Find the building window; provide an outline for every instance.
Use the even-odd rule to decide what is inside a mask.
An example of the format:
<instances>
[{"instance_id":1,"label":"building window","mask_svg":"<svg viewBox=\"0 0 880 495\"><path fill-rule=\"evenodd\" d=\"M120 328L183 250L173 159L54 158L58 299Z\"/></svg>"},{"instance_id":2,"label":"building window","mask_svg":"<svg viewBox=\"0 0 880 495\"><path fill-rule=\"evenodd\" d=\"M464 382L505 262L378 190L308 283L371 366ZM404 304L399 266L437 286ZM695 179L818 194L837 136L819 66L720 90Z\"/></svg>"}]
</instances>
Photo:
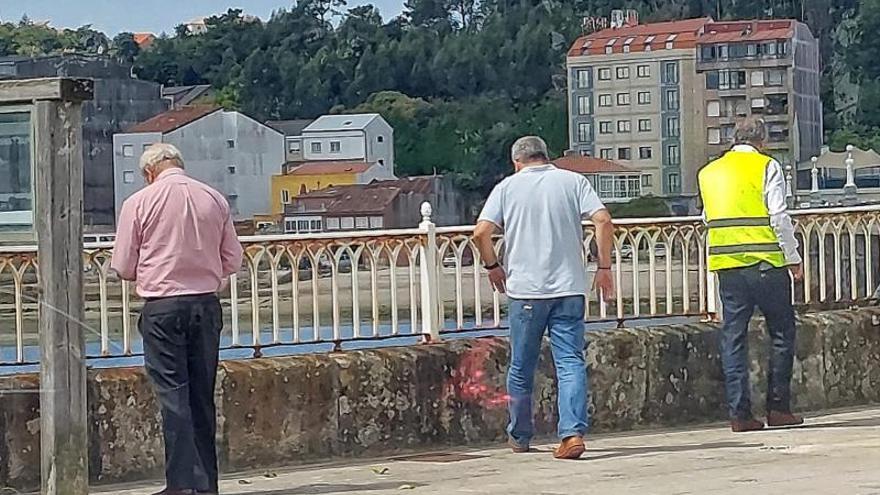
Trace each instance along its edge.
<instances>
[{"instance_id":1,"label":"building window","mask_svg":"<svg viewBox=\"0 0 880 495\"><path fill-rule=\"evenodd\" d=\"M154 143L147 143L142 146L142 152L144 152L148 150L153 144Z\"/></svg>"},{"instance_id":2,"label":"building window","mask_svg":"<svg viewBox=\"0 0 880 495\"><path fill-rule=\"evenodd\" d=\"M611 69L609 68L602 68L598 69L598 79L603 81L607 80L611 80Z\"/></svg>"},{"instance_id":3,"label":"building window","mask_svg":"<svg viewBox=\"0 0 880 495\"><path fill-rule=\"evenodd\" d=\"M578 123L578 142L588 142L592 141L592 124L588 122L587 123Z\"/></svg>"},{"instance_id":4,"label":"building window","mask_svg":"<svg viewBox=\"0 0 880 495\"><path fill-rule=\"evenodd\" d=\"M599 175L599 195L606 197L610 196L613 192L613 177L609 175Z\"/></svg>"},{"instance_id":5,"label":"building window","mask_svg":"<svg viewBox=\"0 0 880 495\"><path fill-rule=\"evenodd\" d=\"M285 218L284 225L284 232L287 233L295 233L296 231L296 220L286 219Z\"/></svg>"},{"instance_id":6,"label":"building window","mask_svg":"<svg viewBox=\"0 0 880 495\"><path fill-rule=\"evenodd\" d=\"M644 160L647 159L651 159L652 157L652 148L650 147L640 147L639 150L639 158Z\"/></svg>"},{"instance_id":7,"label":"building window","mask_svg":"<svg viewBox=\"0 0 880 495\"><path fill-rule=\"evenodd\" d=\"M340 221L338 217L327 217L325 220L327 230L339 230L340 226Z\"/></svg>"},{"instance_id":8,"label":"building window","mask_svg":"<svg viewBox=\"0 0 880 495\"><path fill-rule=\"evenodd\" d=\"M706 81L706 89L719 89L719 75L718 71L709 71L705 73Z\"/></svg>"},{"instance_id":9,"label":"building window","mask_svg":"<svg viewBox=\"0 0 880 495\"><path fill-rule=\"evenodd\" d=\"M707 101L707 117L720 117L720 101Z\"/></svg>"},{"instance_id":10,"label":"building window","mask_svg":"<svg viewBox=\"0 0 880 495\"><path fill-rule=\"evenodd\" d=\"M286 205L290 203L290 195L289 190L283 189L280 191L281 199L281 203Z\"/></svg>"},{"instance_id":11,"label":"building window","mask_svg":"<svg viewBox=\"0 0 880 495\"><path fill-rule=\"evenodd\" d=\"M578 115L588 115L592 113L591 102L591 98L588 96L577 96L577 105Z\"/></svg>"},{"instance_id":12,"label":"building window","mask_svg":"<svg viewBox=\"0 0 880 495\"><path fill-rule=\"evenodd\" d=\"M627 133L631 132L631 121L627 120L618 120L617 123L617 132L622 133Z\"/></svg>"},{"instance_id":13,"label":"building window","mask_svg":"<svg viewBox=\"0 0 880 495\"><path fill-rule=\"evenodd\" d=\"M637 76L640 78L646 78L650 77L650 66L648 65L641 65L637 66Z\"/></svg>"},{"instance_id":14,"label":"building window","mask_svg":"<svg viewBox=\"0 0 880 495\"><path fill-rule=\"evenodd\" d=\"M651 102L651 93L646 91L644 92L638 92L638 103L643 105L646 104L650 104Z\"/></svg>"},{"instance_id":15,"label":"building window","mask_svg":"<svg viewBox=\"0 0 880 495\"><path fill-rule=\"evenodd\" d=\"M622 106L629 105L630 105L630 94L628 93L618 93L617 96L617 104Z\"/></svg>"},{"instance_id":16,"label":"building window","mask_svg":"<svg viewBox=\"0 0 880 495\"><path fill-rule=\"evenodd\" d=\"M585 149L580 149L579 152L580 156L592 156L591 150L588 148L583 148Z\"/></svg>"},{"instance_id":17,"label":"building window","mask_svg":"<svg viewBox=\"0 0 880 495\"><path fill-rule=\"evenodd\" d=\"M378 162L379 165L383 167L385 166L385 164L384 159L379 159Z\"/></svg>"},{"instance_id":18,"label":"building window","mask_svg":"<svg viewBox=\"0 0 880 495\"><path fill-rule=\"evenodd\" d=\"M577 88L582 89L589 88L591 84L590 83L590 71L586 69L580 69L576 71L576 82Z\"/></svg>"},{"instance_id":19,"label":"building window","mask_svg":"<svg viewBox=\"0 0 880 495\"><path fill-rule=\"evenodd\" d=\"M369 223L371 228L383 228L384 226L384 218L380 216L371 216L373 217L369 217Z\"/></svg>"},{"instance_id":20,"label":"building window","mask_svg":"<svg viewBox=\"0 0 880 495\"><path fill-rule=\"evenodd\" d=\"M680 150L678 145L668 145L667 148L668 165L680 165L681 160L680 157Z\"/></svg>"},{"instance_id":21,"label":"building window","mask_svg":"<svg viewBox=\"0 0 880 495\"><path fill-rule=\"evenodd\" d=\"M621 160L631 160L632 156L631 155L631 148L627 147L621 147L623 148L618 148L618 159Z\"/></svg>"},{"instance_id":22,"label":"building window","mask_svg":"<svg viewBox=\"0 0 880 495\"><path fill-rule=\"evenodd\" d=\"M746 72L743 70L721 70L719 73L719 82L718 89L724 90L744 88L746 85Z\"/></svg>"},{"instance_id":23,"label":"building window","mask_svg":"<svg viewBox=\"0 0 880 495\"><path fill-rule=\"evenodd\" d=\"M338 141L331 141L330 144L330 152L333 153L340 153L341 151L341 143Z\"/></svg>"},{"instance_id":24,"label":"building window","mask_svg":"<svg viewBox=\"0 0 880 495\"><path fill-rule=\"evenodd\" d=\"M616 78L619 79L629 79L630 75L630 71L628 66L618 66L620 67L616 67Z\"/></svg>"},{"instance_id":25,"label":"building window","mask_svg":"<svg viewBox=\"0 0 880 495\"><path fill-rule=\"evenodd\" d=\"M612 104L612 99L610 94L600 94L598 98L599 98L599 106L602 107L610 107Z\"/></svg>"},{"instance_id":26,"label":"building window","mask_svg":"<svg viewBox=\"0 0 880 495\"><path fill-rule=\"evenodd\" d=\"M133 145L127 144L122 146L122 153L124 157L133 157L134 155L134 149Z\"/></svg>"},{"instance_id":27,"label":"building window","mask_svg":"<svg viewBox=\"0 0 880 495\"><path fill-rule=\"evenodd\" d=\"M225 142L227 143L227 148L230 149L234 149L235 147L235 140L231 139L229 139Z\"/></svg>"},{"instance_id":28,"label":"building window","mask_svg":"<svg viewBox=\"0 0 880 495\"><path fill-rule=\"evenodd\" d=\"M663 62L663 82L667 84L676 84L679 82L678 63L676 62Z\"/></svg>"},{"instance_id":29,"label":"building window","mask_svg":"<svg viewBox=\"0 0 880 495\"><path fill-rule=\"evenodd\" d=\"M789 133L788 127L784 124L775 123L767 125L767 133L769 142L783 142L788 141Z\"/></svg>"},{"instance_id":30,"label":"building window","mask_svg":"<svg viewBox=\"0 0 880 495\"><path fill-rule=\"evenodd\" d=\"M123 183L128 184L130 184L134 182L135 173L132 171L127 170L123 172Z\"/></svg>"},{"instance_id":31,"label":"building window","mask_svg":"<svg viewBox=\"0 0 880 495\"><path fill-rule=\"evenodd\" d=\"M708 128L708 136L707 140L708 144L721 144L721 132L720 128Z\"/></svg>"},{"instance_id":32,"label":"building window","mask_svg":"<svg viewBox=\"0 0 880 495\"><path fill-rule=\"evenodd\" d=\"M767 86L780 86L784 85L786 76L785 70L776 69L772 69L767 72Z\"/></svg>"},{"instance_id":33,"label":"building window","mask_svg":"<svg viewBox=\"0 0 880 495\"><path fill-rule=\"evenodd\" d=\"M751 101L751 112L754 114L763 114L765 106L765 100L762 98L753 98Z\"/></svg>"},{"instance_id":34,"label":"building window","mask_svg":"<svg viewBox=\"0 0 880 495\"><path fill-rule=\"evenodd\" d=\"M383 143L384 141L384 137L380 135L381 136L377 136L377 142L379 143Z\"/></svg>"},{"instance_id":35,"label":"building window","mask_svg":"<svg viewBox=\"0 0 880 495\"><path fill-rule=\"evenodd\" d=\"M231 165L227 167L227 170L229 174L235 174L236 172L236 167L235 165Z\"/></svg>"},{"instance_id":36,"label":"building window","mask_svg":"<svg viewBox=\"0 0 880 495\"><path fill-rule=\"evenodd\" d=\"M612 159L613 148L603 148L601 149L600 150L600 158L608 160Z\"/></svg>"},{"instance_id":37,"label":"building window","mask_svg":"<svg viewBox=\"0 0 880 495\"><path fill-rule=\"evenodd\" d=\"M669 89L665 91L666 99L666 110L679 110L679 95L678 90L674 89Z\"/></svg>"},{"instance_id":38,"label":"building window","mask_svg":"<svg viewBox=\"0 0 880 495\"><path fill-rule=\"evenodd\" d=\"M727 142L731 142L734 137L735 126L731 124L727 125L723 125L721 128L721 137L723 141Z\"/></svg>"},{"instance_id":39,"label":"building window","mask_svg":"<svg viewBox=\"0 0 880 495\"><path fill-rule=\"evenodd\" d=\"M347 229L349 230L354 228L354 218L352 217L342 217L340 220L340 225L341 229L345 230Z\"/></svg>"},{"instance_id":40,"label":"building window","mask_svg":"<svg viewBox=\"0 0 880 495\"><path fill-rule=\"evenodd\" d=\"M639 119L638 124L638 128L639 132L649 132L652 130L651 121L650 119Z\"/></svg>"},{"instance_id":41,"label":"building window","mask_svg":"<svg viewBox=\"0 0 880 495\"><path fill-rule=\"evenodd\" d=\"M321 153L322 151L322 147L320 142L312 142L311 145L311 149L312 153Z\"/></svg>"},{"instance_id":42,"label":"building window","mask_svg":"<svg viewBox=\"0 0 880 495\"><path fill-rule=\"evenodd\" d=\"M292 153L296 153L301 151L301 142L298 140L292 140L288 141L288 151Z\"/></svg>"},{"instance_id":43,"label":"building window","mask_svg":"<svg viewBox=\"0 0 880 495\"><path fill-rule=\"evenodd\" d=\"M611 121L600 121L599 126L600 124L600 128L599 133L602 134L612 134Z\"/></svg>"},{"instance_id":44,"label":"building window","mask_svg":"<svg viewBox=\"0 0 880 495\"><path fill-rule=\"evenodd\" d=\"M355 218L355 228L360 229L364 229L369 228L368 217L364 217L360 216Z\"/></svg>"},{"instance_id":45,"label":"building window","mask_svg":"<svg viewBox=\"0 0 880 495\"><path fill-rule=\"evenodd\" d=\"M646 187L652 187L652 175L648 174L643 174L641 180L641 184L643 188Z\"/></svg>"},{"instance_id":46,"label":"building window","mask_svg":"<svg viewBox=\"0 0 880 495\"><path fill-rule=\"evenodd\" d=\"M679 192L681 187L679 174L673 173L668 175L668 186L669 192Z\"/></svg>"},{"instance_id":47,"label":"building window","mask_svg":"<svg viewBox=\"0 0 880 495\"><path fill-rule=\"evenodd\" d=\"M666 117L666 137L680 137L680 122L678 117Z\"/></svg>"},{"instance_id":48,"label":"building window","mask_svg":"<svg viewBox=\"0 0 880 495\"><path fill-rule=\"evenodd\" d=\"M751 86L764 86L764 70L756 70L751 72L750 77L751 75Z\"/></svg>"},{"instance_id":49,"label":"building window","mask_svg":"<svg viewBox=\"0 0 880 495\"><path fill-rule=\"evenodd\" d=\"M672 34L667 37L665 44L665 49L673 49L673 43L676 38L677 38L677 34Z\"/></svg>"}]
</instances>

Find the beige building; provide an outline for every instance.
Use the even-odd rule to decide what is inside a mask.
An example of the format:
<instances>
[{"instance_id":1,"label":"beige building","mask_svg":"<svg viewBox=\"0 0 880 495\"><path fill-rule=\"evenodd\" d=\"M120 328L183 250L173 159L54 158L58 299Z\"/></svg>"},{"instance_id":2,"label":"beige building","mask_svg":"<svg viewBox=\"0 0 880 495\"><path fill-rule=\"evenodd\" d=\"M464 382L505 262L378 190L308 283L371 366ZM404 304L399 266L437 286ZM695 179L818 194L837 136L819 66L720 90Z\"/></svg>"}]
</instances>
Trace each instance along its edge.
<instances>
[{"instance_id":1,"label":"beige building","mask_svg":"<svg viewBox=\"0 0 880 495\"><path fill-rule=\"evenodd\" d=\"M770 151L785 164L816 152L821 145L821 105L819 101L818 47L805 25L792 21L750 21L715 23L709 17L661 23L626 25L599 31L578 39L568 53L570 149L576 153L614 160L642 173L642 193L669 197L695 195L697 170L729 147L736 117L758 112L767 117L770 130ZM782 86L775 70L787 71ZM743 76L749 84L740 85ZM732 88L730 77L736 78Z\"/></svg>"}]
</instances>

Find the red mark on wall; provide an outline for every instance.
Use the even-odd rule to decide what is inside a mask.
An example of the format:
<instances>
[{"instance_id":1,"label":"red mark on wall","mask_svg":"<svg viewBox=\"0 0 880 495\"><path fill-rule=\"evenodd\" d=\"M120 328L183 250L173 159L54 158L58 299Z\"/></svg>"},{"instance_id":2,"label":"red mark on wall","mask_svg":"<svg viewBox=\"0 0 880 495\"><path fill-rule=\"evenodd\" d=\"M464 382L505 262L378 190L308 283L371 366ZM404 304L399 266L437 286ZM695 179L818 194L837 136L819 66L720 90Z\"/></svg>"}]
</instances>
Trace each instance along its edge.
<instances>
[{"instance_id":1,"label":"red mark on wall","mask_svg":"<svg viewBox=\"0 0 880 495\"><path fill-rule=\"evenodd\" d=\"M490 382L484 367L492 363L492 346L477 341L474 346L464 353L458 365L447 381L445 387L446 396L452 396L463 402L479 405L484 408L491 408L506 407L509 397L504 389Z\"/></svg>"}]
</instances>

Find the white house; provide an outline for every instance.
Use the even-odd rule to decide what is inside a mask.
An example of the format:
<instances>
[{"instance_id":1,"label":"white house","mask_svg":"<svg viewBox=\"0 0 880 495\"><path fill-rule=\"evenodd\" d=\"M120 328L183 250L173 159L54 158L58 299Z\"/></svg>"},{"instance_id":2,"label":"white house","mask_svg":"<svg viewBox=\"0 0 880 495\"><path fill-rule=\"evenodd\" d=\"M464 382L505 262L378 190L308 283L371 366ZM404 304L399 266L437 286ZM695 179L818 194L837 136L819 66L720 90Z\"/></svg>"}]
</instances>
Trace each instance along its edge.
<instances>
[{"instance_id":1,"label":"white house","mask_svg":"<svg viewBox=\"0 0 880 495\"><path fill-rule=\"evenodd\" d=\"M139 159L146 147L157 142L171 143L180 149L189 175L209 185L225 195L236 220L247 219L270 210L270 203L266 190L272 176L279 173L285 160L284 135L268 126L236 111L226 111L216 106L188 106L165 112L135 126L126 132L114 135L114 175L116 214L118 215L122 202L145 185L139 171Z\"/></svg>"},{"instance_id":2,"label":"white house","mask_svg":"<svg viewBox=\"0 0 880 495\"><path fill-rule=\"evenodd\" d=\"M339 161L356 160L379 165L389 179L394 178L394 153L393 128L378 114L352 114L348 115L326 115L320 117L302 130L302 148L304 161Z\"/></svg>"}]
</instances>

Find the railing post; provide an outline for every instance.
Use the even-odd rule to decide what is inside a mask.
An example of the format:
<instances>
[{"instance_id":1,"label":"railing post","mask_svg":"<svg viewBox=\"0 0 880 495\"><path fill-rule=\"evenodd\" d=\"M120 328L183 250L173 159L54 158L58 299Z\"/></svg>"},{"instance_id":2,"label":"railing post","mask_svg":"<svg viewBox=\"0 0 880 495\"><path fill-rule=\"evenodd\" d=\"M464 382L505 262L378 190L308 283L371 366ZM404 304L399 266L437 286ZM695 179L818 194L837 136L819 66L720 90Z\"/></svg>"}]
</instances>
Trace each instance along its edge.
<instances>
[{"instance_id":1,"label":"railing post","mask_svg":"<svg viewBox=\"0 0 880 495\"><path fill-rule=\"evenodd\" d=\"M439 319L439 289L438 282L439 264L435 224L431 220L432 208L429 202L424 202L421 206L422 221L419 225L425 234L425 241L420 248L420 276L421 298L422 328L422 334L424 342L436 342L440 340L440 333L441 323Z\"/></svg>"}]
</instances>

